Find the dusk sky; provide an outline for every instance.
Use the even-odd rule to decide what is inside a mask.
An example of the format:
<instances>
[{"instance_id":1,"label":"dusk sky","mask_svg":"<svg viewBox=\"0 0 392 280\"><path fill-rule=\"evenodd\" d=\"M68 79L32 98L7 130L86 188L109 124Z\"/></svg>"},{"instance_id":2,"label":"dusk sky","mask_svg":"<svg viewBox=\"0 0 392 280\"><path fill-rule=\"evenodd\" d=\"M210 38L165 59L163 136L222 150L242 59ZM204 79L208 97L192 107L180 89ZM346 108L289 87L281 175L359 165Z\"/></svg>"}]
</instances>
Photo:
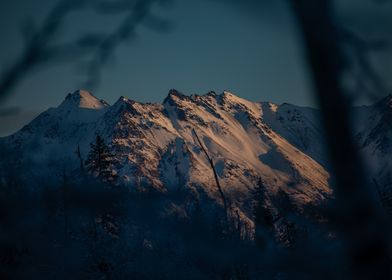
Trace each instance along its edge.
<instances>
[{"instance_id":1,"label":"dusk sky","mask_svg":"<svg viewBox=\"0 0 392 280\"><path fill-rule=\"evenodd\" d=\"M245 98L255 101L272 101L278 103L284 102L307 106L314 106L310 79L302 54L301 43L287 1L258 1L246 0L241 2L212 0L197 1L189 0L178 0L166 7L155 6L154 14L169 21L172 25L171 30L164 33L155 31L146 26L138 26L136 38L121 46L115 54L115 59L103 68L101 84L95 89L86 88L95 95L112 104L122 95L141 102L161 102L172 87L186 94L202 94L212 90L218 93L227 90ZM82 87L84 78L76 62L71 61L67 64L39 69L19 84L10 97L0 107L4 113L0 114L0 136L6 135L20 128L38 114L49 107L57 106L64 98L66 94ZM23 22L29 17L34 18L38 25L55 1L49 0L5 0L0 2L0 32L2 36L2 42L0 46L0 71L13 62L19 55L23 47L23 37L20 31ZM391 37L392 33L392 4L375 5L369 0L346 0L337 2L338 17L349 26L357 29L365 35ZM64 38L68 38L82 30L90 29L110 31L119 21L112 17L97 17L91 13L79 12L67 20ZM391 53L386 52L375 57L375 62L387 78L392 71Z\"/></svg>"}]
</instances>

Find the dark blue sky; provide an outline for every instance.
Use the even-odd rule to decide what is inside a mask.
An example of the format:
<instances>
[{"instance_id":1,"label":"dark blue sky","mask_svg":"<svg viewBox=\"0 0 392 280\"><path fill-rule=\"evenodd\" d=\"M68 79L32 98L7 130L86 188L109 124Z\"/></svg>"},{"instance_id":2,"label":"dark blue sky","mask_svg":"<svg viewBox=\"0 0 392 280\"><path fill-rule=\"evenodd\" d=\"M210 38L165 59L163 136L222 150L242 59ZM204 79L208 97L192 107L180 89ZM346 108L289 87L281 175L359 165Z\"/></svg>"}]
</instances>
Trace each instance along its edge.
<instances>
[{"instance_id":1,"label":"dark blue sky","mask_svg":"<svg viewBox=\"0 0 392 280\"><path fill-rule=\"evenodd\" d=\"M263 1L234 1L204 0L176 0L168 7L155 7L154 14L169 20L174 27L167 33L158 33L144 26L137 28L137 38L122 46L116 53L115 60L103 68L103 78L99 87L92 91L96 96L112 103L121 95L143 102L161 102L170 88L175 88L187 94L229 90L245 98L256 101L267 100L279 103L285 102L301 105L313 106L310 81L302 56L302 51L295 24L285 0ZM64 98L67 93L81 87L83 79L74 62L63 66L52 67L37 71L19 84L14 93L1 107L6 108L19 107L19 114L6 117L0 116L0 135L4 135L13 131L30 120L33 116L49 107L57 106ZM38 23L53 4L53 0L3 0L0 4L0 30L3 39L0 48L1 68L11 63L20 53L23 42L20 30L21 22L28 17L34 17ZM382 31L391 36L391 4L369 9L368 0L344 0L338 2L339 16L346 22L370 34L380 30L379 25L384 26ZM85 29L110 30L118 21L114 18L99 18L89 13L79 13L70 18L64 33L64 38ZM389 54L386 59L381 60L387 73L391 73L391 62Z\"/></svg>"}]
</instances>

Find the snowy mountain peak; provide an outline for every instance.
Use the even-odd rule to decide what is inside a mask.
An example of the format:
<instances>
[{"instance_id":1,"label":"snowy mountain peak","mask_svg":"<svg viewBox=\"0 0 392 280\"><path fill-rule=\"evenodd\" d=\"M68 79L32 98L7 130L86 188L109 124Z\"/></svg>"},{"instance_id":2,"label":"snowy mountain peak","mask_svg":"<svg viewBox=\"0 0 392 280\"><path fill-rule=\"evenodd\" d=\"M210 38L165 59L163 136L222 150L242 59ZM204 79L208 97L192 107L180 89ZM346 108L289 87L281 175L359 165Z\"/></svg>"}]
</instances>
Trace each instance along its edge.
<instances>
[{"instance_id":1,"label":"snowy mountain peak","mask_svg":"<svg viewBox=\"0 0 392 280\"><path fill-rule=\"evenodd\" d=\"M117 118L121 118L124 114L137 115L141 115L140 109L141 110L143 110L143 105L140 103L134 100L121 96L115 103L114 105L109 108L108 117L112 119Z\"/></svg>"},{"instance_id":2,"label":"snowy mountain peak","mask_svg":"<svg viewBox=\"0 0 392 280\"><path fill-rule=\"evenodd\" d=\"M63 107L74 108L92 109L97 110L102 109L108 106L108 104L104 101L97 98L88 91L84 90L78 90L76 91L68 94L63 102L60 106L60 107L65 108Z\"/></svg>"},{"instance_id":3,"label":"snowy mountain peak","mask_svg":"<svg viewBox=\"0 0 392 280\"><path fill-rule=\"evenodd\" d=\"M248 114L252 115L252 117L257 118L262 115L261 114L261 109L259 104L250 101L242 98L230 92L226 91L225 90L221 96L221 103L225 106L227 110L235 108L236 111L240 111L245 112Z\"/></svg>"},{"instance_id":4,"label":"snowy mountain peak","mask_svg":"<svg viewBox=\"0 0 392 280\"><path fill-rule=\"evenodd\" d=\"M167 103L171 105L177 103L182 100L187 100L190 98L187 96L175 89L171 89L168 94L166 98L164 99L163 104L165 104Z\"/></svg>"},{"instance_id":5,"label":"snowy mountain peak","mask_svg":"<svg viewBox=\"0 0 392 280\"><path fill-rule=\"evenodd\" d=\"M175 96L181 98L185 97L185 95L177 90L175 89L171 89L168 94L170 96Z\"/></svg>"},{"instance_id":6,"label":"snowy mountain peak","mask_svg":"<svg viewBox=\"0 0 392 280\"><path fill-rule=\"evenodd\" d=\"M128 104L132 103L132 100L128 99L127 97L121 96L114 104L112 107L119 107L126 106L126 104Z\"/></svg>"}]
</instances>

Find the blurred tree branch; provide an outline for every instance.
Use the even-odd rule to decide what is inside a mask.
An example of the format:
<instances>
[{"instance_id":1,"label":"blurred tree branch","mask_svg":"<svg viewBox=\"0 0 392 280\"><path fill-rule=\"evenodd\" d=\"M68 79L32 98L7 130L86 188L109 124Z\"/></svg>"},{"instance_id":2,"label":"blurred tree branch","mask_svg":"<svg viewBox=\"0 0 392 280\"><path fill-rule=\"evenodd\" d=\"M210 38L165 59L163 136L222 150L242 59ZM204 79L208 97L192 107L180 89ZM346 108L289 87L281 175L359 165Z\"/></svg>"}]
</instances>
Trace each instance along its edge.
<instances>
[{"instance_id":1,"label":"blurred tree branch","mask_svg":"<svg viewBox=\"0 0 392 280\"><path fill-rule=\"evenodd\" d=\"M0 80L0 102L4 101L12 92L31 72L39 67L79 61L84 61L87 78L87 86L92 87L99 83L101 75L101 69L114 54L117 48L126 41L134 38L137 26L144 24L153 29L161 32L169 29L170 25L167 21L159 18L151 13L151 9L154 4L166 4L171 0L118 0L114 1L106 0L61 0L50 11L40 27L35 27L34 23L28 22L22 30L25 37L25 45L21 54L17 60L1 73ZM84 9L91 9L100 15L125 15L112 32L104 33L89 33L81 34L73 41L65 43L57 43L57 39L69 16L73 13Z\"/></svg>"},{"instance_id":2,"label":"blurred tree branch","mask_svg":"<svg viewBox=\"0 0 392 280\"><path fill-rule=\"evenodd\" d=\"M350 67L350 68L354 68L355 62L358 66L358 72L355 77L356 86L352 93L356 95L363 94L370 97L377 102L383 95L389 91L385 83L378 73L370 59L372 53L389 50L390 46L388 40L368 40L363 38L358 34L351 30L341 28L337 31L340 35L340 42L347 47L351 55ZM346 54L346 59L349 59L350 55Z\"/></svg>"},{"instance_id":3,"label":"blurred tree branch","mask_svg":"<svg viewBox=\"0 0 392 280\"><path fill-rule=\"evenodd\" d=\"M342 41L334 20L331 0L316 1L312 0L292 0L293 8L303 34L307 58L314 81L315 91L321 111L327 139L329 153L335 180L337 202L335 206L336 215L333 219L346 241L352 275L355 279L384 278L389 278L391 274L389 265L390 259L388 250L389 244L385 229L386 229L381 212L375 200L375 194L371 190L366 173L359 156L352 134L350 114L351 106L341 79L349 68L346 57L342 49ZM355 39L357 49L365 46L357 37L350 36Z\"/></svg>"}]
</instances>

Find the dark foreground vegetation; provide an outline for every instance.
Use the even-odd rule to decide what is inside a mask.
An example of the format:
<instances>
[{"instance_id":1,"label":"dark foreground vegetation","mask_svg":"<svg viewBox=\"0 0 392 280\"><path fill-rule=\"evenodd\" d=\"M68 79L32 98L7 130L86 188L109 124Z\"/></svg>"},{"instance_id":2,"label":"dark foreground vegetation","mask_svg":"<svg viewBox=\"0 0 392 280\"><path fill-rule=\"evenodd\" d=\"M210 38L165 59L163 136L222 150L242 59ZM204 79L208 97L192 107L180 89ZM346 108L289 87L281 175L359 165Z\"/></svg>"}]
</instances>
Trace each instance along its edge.
<instances>
[{"instance_id":1,"label":"dark foreground vegetation","mask_svg":"<svg viewBox=\"0 0 392 280\"><path fill-rule=\"evenodd\" d=\"M57 186L43 185L41 191L30 191L17 183L17 179L1 183L1 245L0 264L2 279L263 279L270 279L289 276L302 278L333 275L335 267L344 267L343 259L339 257L340 243L320 212L311 209L305 210L309 215L299 213L286 195L282 194L270 198L265 192L261 182L255 191L253 208L255 228L251 228L232 213L225 213L224 208L201 192L195 193L186 189L171 193L159 193L147 188L135 190L105 182L86 174L79 173L71 177L64 174L62 184Z\"/></svg>"},{"instance_id":2,"label":"dark foreground vegetation","mask_svg":"<svg viewBox=\"0 0 392 280\"><path fill-rule=\"evenodd\" d=\"M247 223L230 205L208 197L202 188L182 188L176 191L164 192L154 190L151 186L140 184L133 187L119 185L113 166L113 156L102 138L98 136L91 146L89 157L72 171L58 174L58 184L42 182L40 189L30 189L27 182L20 182L19 170L14 170L12 165L2 167L0 193L0 223L0 279L315 279L348 279L355 267L347 256L348 246L336 221L337 213L331 212L336 201L332 199L323 205L311 206L299 209L283 191L273 195L269 193L261 179L253 192L253 202L247 206L254 224ZM391 209L389 195L384 192L380 194L385 210Z\"/></svg>"}]
</instances>

